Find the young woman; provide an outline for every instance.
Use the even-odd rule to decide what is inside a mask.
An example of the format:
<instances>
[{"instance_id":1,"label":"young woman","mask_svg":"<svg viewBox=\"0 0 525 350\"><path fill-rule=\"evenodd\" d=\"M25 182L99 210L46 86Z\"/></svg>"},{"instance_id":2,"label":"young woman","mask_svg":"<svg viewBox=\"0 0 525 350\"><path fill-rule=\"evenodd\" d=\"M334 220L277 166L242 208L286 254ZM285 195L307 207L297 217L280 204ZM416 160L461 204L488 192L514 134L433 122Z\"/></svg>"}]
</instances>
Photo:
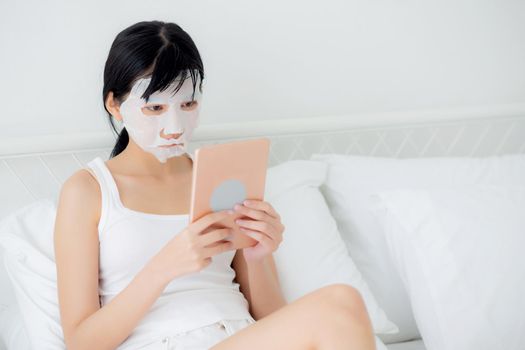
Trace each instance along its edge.
<instances>
[{"instance_id":1,"label":"young woman","mask_svg":"<svg viewBox=\"0 0 525 350\"><path fill-rule=\"evenodd\" d=\"M225 239L230 233L229 229L215 224L232 212L226 211L213 212L189 224L189 210L192 169L192 158L187 149L193 129L197 126L204 74L201 57L191 37L176 24L157 21L136 23L118 34L111 47L104 71L103 102L115 132L114 119L124 124L109 160L105 161L98 156L67 180L61 190L55 227L55 248L61 321L65 343L69 350L88 349L207 349L220 350L295 349L366 350L375 348L371 323L361 296L354 288L343 284L335 284L321 288L287 305L281 293L272 253L280 245L284 229L279 215L268 202L255 200L239 205L234 209L246 217L239 225L244 228L243 232L259 241L256 246L237 250Z\"/></svg>"}]
</instances>

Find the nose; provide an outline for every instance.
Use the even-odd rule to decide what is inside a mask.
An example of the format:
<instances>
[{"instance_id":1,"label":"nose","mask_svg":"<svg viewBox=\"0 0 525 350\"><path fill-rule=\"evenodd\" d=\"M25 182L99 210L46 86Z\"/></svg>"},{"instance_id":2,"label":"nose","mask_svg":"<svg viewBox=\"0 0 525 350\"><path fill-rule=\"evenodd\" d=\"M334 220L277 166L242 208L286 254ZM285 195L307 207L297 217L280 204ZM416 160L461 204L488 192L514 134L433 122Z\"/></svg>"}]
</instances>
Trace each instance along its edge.
<instances>
[{"instance_id":1,"label":"nose","mask_svg":"<svg viewBox=\"0 0 525 350\"><path fill-rule=\"evenodd\" d=\"M161 132L161 137L165 138L166 139L177 139L184 133L178 133L166 134L164 133L164 129L162 129Z\"/></svg>"},{"instance_id":2,"label":"nose","mask_svg":"<svg viewBox=\"0 0 525 350\"><path fill-rule=\"evenodd\" d=\"M165 116L166 119L164 120L161 131L161 137L168 139L176 139L180 137L183 133L179 132L183 130L183 126L177 115L177 111L171 105L168 112L169 115Z\"/></svg>"}]
</instances>

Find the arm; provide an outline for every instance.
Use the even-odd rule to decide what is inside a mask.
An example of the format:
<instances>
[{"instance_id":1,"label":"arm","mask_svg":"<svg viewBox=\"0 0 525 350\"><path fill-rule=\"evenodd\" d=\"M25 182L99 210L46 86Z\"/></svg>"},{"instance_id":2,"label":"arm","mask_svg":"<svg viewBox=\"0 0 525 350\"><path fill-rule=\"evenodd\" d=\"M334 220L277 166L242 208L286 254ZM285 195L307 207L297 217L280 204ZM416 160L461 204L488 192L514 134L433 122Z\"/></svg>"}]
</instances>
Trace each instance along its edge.
<instances>
[{"instance_id":1,"label":"arm","mask_svg":"<svg viewBox=\"0 0 525 350\"><path fill-rule=\"evenodd\" d=\"M258 262L252 262L248 261L244 258L242 249L238 249L232 262L232 266L236 272L236 276L235 281L240 284L240 289L247 299L250 306L250 312L256 320L263 318L287 304L285 299L282 294L274 261L272 254L268 255L262 260Z\"/></svg>"},{"instance_id":2,"label":"arm","mask_svg":"<svg viewBox=\"0 0 525 350\"><path fill-rule=\"evenodd\" d=\"M99 303L98 286L98 270L99 246L97 225L100 215L100 188L95 179L85 170L79 170L64 183L60 194L55 224L54 243L57 272L58 295L61 321L66 345L69 350L88 349L114 349L126 339L162 292L168 283L165 278L159 276L150 262L137 274L130 284L109 303L101 308Z\"/></svg>"}]
</instances>

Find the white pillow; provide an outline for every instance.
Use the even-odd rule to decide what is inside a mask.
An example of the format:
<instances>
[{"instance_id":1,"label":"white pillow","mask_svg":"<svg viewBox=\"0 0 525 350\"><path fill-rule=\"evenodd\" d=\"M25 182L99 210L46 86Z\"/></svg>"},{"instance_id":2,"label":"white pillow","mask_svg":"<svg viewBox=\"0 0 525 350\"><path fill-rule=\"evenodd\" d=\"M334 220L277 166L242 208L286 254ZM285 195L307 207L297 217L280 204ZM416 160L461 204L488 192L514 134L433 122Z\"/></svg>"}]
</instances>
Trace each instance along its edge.
<instances>
[{"instance_id":1,"label":"white pillow","mask_svg":"<svg viewBox=\"0 0 525 350\"><path fill-rule=\"evenodd\" d=\"M17 303L22 315L26 331L33 348L64 349L63 334L60 320L56 282L56 268L54 260L53 233L56 210L54 202L48 199L43 199L26 206L9 216L0 223L0 244L4 249L4 264L13 286Z\"/></svg>"},{"instance_id":2,"label":"white pillow","mask_svg":"<svg viewBox=\"0 0 525 350\"><path fill-rule=\"evenodd\" d=\"M320 187L353 260L356 264L377 300L388 316L400 329L399 334L379 336L387 343L406 341L420 336L413 315L407 294L390 257L381 228L376 220L368 210L370 195L375 192L401 187L424 188L435 185L492 184L518 184L525 185L525 155L510 155L481 158L438 158L402 159L340 155L336 154L313 154L311 159L328 163L328 172L326 182Z\"/></svg>"},{"instance_id":3,"label":"white pillow","mask_svg":"<svg viewBox=\"0 0 525 350\"><path fill-rule=\"evenodd\" d=\"M496 349L515 350L524 349L525 342L525 186L474 186L384 191L376 195L375 212L384 227L387 243L395 264L409 293L416 320L428 350L451 350L462 349L491 350Z\"/></svg>"},{"instance_id":4,"label":"white pillow","mask_svg":"<svg viewBox=\"0 0 525 350\"><path fill-rule=\"evenodd\" d=\"M30 350L31 346L23 322L21 313L16 303L10 305L5 309L0 312L0 337L6 349L26 350ZM1 345L0 349L4 349Z\"/></svg>"},{"instance_id":5,"label":"white pillow","mask_svg":"<svg viewBox=\"0 0 525 350\"><path fill-rule=\"evenodd\" d=\"M282 222L285 227L282 241L274 256L284 296L289 303L312 291L328 284L343 283L353 286L358 289L363 297L376 333L393 333L398 331L397 326L388 320L384 312L379 306L352 260L339 233L335 222L318 188L325 180L327 167L324 163L305 160L292 160L270 168L267 173L265 199L280 213Z\"/></svg>"}]
</instances>

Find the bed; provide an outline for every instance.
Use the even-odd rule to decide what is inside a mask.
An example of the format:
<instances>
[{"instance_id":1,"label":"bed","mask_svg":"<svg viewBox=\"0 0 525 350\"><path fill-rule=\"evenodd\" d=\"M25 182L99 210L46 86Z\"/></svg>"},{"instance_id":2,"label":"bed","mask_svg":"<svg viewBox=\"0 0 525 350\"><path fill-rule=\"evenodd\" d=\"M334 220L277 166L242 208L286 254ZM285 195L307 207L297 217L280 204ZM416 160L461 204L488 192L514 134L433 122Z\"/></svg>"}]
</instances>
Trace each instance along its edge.
<instances>
[{"instance_id":1,"label":"bed","mask_svg":"<svg viewBox=\"0 0 525 350\"><path fill-rule=\"evenodd\" d=\"M307 159L314 153L322 154L331 153L372 157L395 158L478 157L525 153L525 105L510 105L483 108L430 111L422 111L361 115L261 121L215 125L203 125L195 131L191 151L200 145L261 136L270 138L271 144L269 167L292 160ZM46 198L56 198L61 185L71 174L96 156L108 158L114 139L108 132L40 136L29 139L23 137L0 140L0 219L37 199ZM0 318L19 319L5 311L17 303L3 265L0 271L1 298L0 303ZM425 345L419 334L415 333L412 339L394 343L395 338L387 336L382 337L389 350L425 350ZM6 345L0 345L0 349L4 349ZM406 319L414 317L408 314ZM392 308L387 306L386 311Z\"/></svg>"}]
</instances>

